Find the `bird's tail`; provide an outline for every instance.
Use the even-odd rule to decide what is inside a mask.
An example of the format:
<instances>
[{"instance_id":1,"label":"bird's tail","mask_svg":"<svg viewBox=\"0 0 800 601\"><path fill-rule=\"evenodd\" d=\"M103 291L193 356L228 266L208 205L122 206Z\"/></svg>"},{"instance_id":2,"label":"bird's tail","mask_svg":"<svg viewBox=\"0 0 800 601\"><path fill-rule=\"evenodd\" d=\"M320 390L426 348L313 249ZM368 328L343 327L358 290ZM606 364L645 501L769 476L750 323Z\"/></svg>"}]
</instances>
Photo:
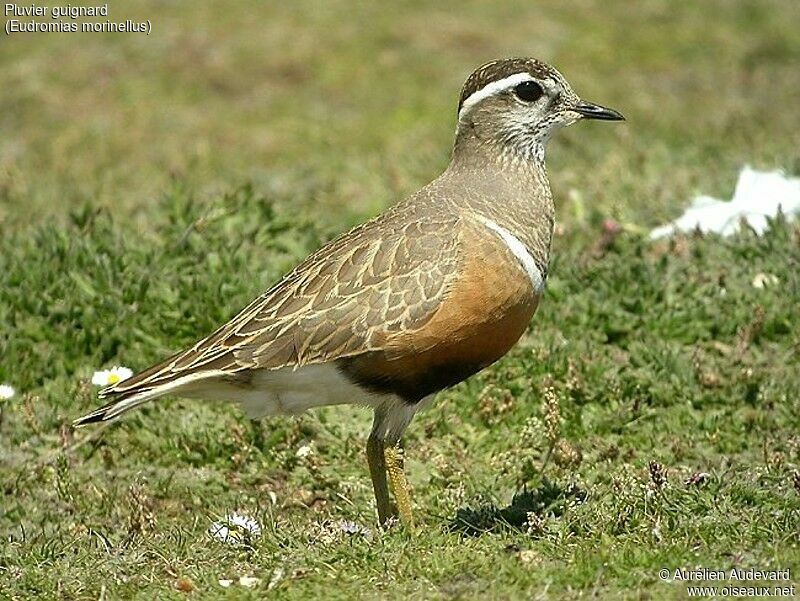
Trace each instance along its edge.
<instances>
[{"instance_id":1,"label":"bird's tail","mask_svg":"<svg viewBox=\"0 0 800 601\"><path fill-rule=\"evenodd\" d=\"M182 395L191 391L195 384L227 373L210 365L205 369L173 371L176 359L180 357L180 353L127 379L101 390L98 396L100 400L108 398L112 400L96 410L73 421L73 426L82 426L86 424L114 420L124 413L146 402L171 393Z\"/></svg>"},{"instance_id":2,"label":"bird's tail","mask_svg":"<svg viewBox=\"0 0 800 601\"><path fill-rule=\"evenodd\" d=\"M129 410L166 393L158 388L116 394L115 398L108 403L90 413L78 418L73 421L73 426L77 427L93 423L113 420ZM100 399L113 394L113 387L101 391Z\"/></svg>"}]
</instances>

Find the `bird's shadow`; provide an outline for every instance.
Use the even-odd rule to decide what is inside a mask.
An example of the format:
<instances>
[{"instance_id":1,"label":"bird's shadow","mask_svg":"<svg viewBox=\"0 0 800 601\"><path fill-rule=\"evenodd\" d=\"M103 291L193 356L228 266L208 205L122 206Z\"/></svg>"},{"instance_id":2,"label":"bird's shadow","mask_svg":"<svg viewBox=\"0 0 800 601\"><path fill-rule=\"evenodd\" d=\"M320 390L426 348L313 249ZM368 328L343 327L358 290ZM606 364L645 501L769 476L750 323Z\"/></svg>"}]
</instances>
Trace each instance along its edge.
<instances>
[{"instance_id":1,"label":"bird's shadow","mask_svg":"<svg viewBox=\"0 0 800 601\"><path fill-rule=\"evenodd\" d=\"M477 536L502 529L522 529L530 524L530 515L561 517L569 503L582 503L587 497L586 491L573 484L562 486L544 479L536 488L530 490L526 488L515 493L510 504L502 509L493 503L483 503L473 506L460 507L449 523L448 530L471 536Z\"/></svg>"}]
</instances>

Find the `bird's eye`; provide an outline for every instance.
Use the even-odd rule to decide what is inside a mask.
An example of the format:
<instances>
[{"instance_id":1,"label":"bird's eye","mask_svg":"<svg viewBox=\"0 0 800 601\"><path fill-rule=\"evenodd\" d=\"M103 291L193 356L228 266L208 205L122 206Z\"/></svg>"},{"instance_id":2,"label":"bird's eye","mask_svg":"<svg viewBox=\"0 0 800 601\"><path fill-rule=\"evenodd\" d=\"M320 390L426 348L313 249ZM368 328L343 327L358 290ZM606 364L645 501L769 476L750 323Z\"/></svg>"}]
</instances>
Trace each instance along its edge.
<instances>
[{"instance_id":1,"label":"bird's eye","mask_svg":"<svg viewBox=\"0 0 800 601\"><path fill-rule=\"evenodd\" d=\"M525 81L516 86L514 90L517 97L526 102L533 102L540 98L544 93L542 87L537 83L533 81Z\"/></svg>"}]
</instances>

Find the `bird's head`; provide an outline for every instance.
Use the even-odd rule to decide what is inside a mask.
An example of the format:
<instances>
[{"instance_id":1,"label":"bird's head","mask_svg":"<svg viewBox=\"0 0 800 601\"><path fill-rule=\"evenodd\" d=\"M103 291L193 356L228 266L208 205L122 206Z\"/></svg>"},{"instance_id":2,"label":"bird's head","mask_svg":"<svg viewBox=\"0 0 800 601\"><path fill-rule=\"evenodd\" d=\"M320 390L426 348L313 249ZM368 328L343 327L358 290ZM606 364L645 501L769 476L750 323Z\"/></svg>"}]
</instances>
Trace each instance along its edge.
<instances>
[{"instance_id":1,"label":"bird's head","mask_svg":"<svg viewBox=\"0 0 800 601\"><path fill-rule=\"evenodd\" d=\"M462 89L458 107L457 146L460 139L471 138L480 142L499 145L501 149L528 158L543 158L544 148L553 132L580 119L624 120L623 116L615 110L581 100L563 76L552 66L532 58L513 58L493 61L482 65L469 76Z\"/></svg>"}]
</instances>

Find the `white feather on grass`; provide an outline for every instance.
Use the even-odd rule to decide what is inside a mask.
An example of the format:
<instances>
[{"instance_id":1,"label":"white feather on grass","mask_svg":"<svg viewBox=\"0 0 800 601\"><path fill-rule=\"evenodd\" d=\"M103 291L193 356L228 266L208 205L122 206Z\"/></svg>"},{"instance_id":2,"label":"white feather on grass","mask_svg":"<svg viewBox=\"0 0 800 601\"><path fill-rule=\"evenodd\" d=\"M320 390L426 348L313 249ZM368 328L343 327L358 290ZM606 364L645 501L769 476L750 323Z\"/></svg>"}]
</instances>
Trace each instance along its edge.
<instances>
[{"instance_id":1,"label":"white feather on grass","mask_svg":"<svg viewBox=\"0 0 800 601\"><path fill-rule=\"evenodd\" d=\"M800 213L800 178L789 178L781 171L762 172L746 166L740 172L732 200L724 201L707 196L697 196L681 217L670 223L653 229L650 233L650 239L656 239L671 235L677 232L690 232L698 230L704 233L717 233L723 236L728 236L738 231L743 221L759 235L766 230L769 218L774 218L781 212L790 220Z\"/></svg>"}]
</instances>

